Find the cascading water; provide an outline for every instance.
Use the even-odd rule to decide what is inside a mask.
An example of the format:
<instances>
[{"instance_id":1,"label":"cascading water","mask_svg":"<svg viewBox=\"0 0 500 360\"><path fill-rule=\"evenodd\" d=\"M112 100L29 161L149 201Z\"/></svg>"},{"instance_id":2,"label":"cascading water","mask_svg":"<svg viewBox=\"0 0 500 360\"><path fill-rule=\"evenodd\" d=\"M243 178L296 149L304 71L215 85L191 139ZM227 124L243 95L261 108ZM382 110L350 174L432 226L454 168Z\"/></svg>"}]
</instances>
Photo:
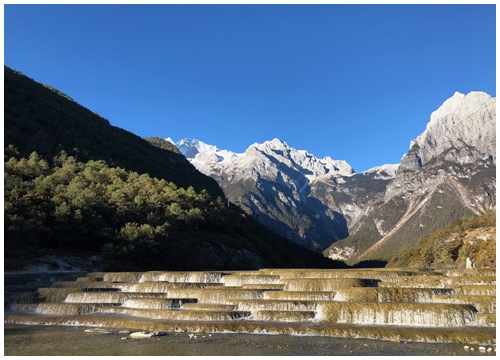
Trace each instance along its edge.
<instances>
[{"instance_id":1,"label":"cascading water","mask_svg":"<svg viewBox=\"0 0 500 360\"><path fill-rule=\"evenodd\" d=\"M250 289L269 290L283 290L285 286L284 284L243 284L242 283L241 288L246 289Z\"/></svg>"},{"instance_id":2,"label":"cascading water","mask_svg":"<svg viewBox=\"0 0 500 360\"><path fill-rule=\"evenodd\" d=\"M437 294L433 296L433 301L437 303L463 304L471 304L476 308L478 312L485 313L496 313L496 295L439 295Z\"/></svg>"},{"instance_id":3,"label":"cascading water","mask_svg":"<svg viewBox=\"0 0 500 360\"><path fill-rule=\"evenodd\" d=\"M223 275L228 274L221 272L170 272L152 271L143 274L138 282L155 281L165 281L177 283L221 283L221 279Z\"/></svg>"},{"instance_id":4,"label":"cascading water","mask_svg":"<svg viewBox=\"0 0 500 360\"><path fill-rule=\"evenodd\" d=\"M110 303L106 304L86 303L82 304L74 303L39 303L35 310L34 309L35 313L50 315L75 315L93 313L99 311L105 307L116 306L120 304L112 304Z\"/></svg>"},{"instance_id":5,"label":"cascading water","mask_svg":"<svg viewBox=\"0 0 500 360\"><path fill-rule=\"evenodd\" d=\"M206 303L213 303L217 304L224 303L228 300L241 299L257 299L262 298L263 291L250 289L218 289L206 288L204 289L173 289L168 292L169 297L176 298L189 298L198 299L199 302Z\"/></svg>"},{"instance_id":6,"label":"cascading water","mask_svg":"<svg viewBox=\"0 0 500 360\"><path fill-rule=\"evenodd\" d=\"M103 277L103 281L106 282L117 282L122 283L138 282L141 277L142 277L143 273L141 272L116 272L112 273L105 273Z\"/></svg>"},{"instance_id":7,"label":"cascading water","mask_svg":"<svg viewBox=\"0 0 500 360\"><path fill-rule=\"evenodd\" d=\"M466 305L442 304L438 307L436 304L394 303L347 302L318 303L318 319L327 322L356 324L367 325L396 325L415 326L438 327L453 327L471 325L475 322L475 315L476 311L472 305Z\"/></svg>"},{"instance_id":8,"label":"cascading water","mask_svg":"<svg viewBox=\"0 0 500 360\"><path fill-rule=\"evenodd\" d=\"M454 293L453 289L437 288L379 288L357 287L355 288L345 288L337 290L334 300L339 301L359 301L382 302L430 302L434 301L434 295L450 295Z\"/></svg>"},{"instance_id":9,"label":"cascading water","mask_svg":"<svg viewBox=\"0 0 500 360\"><path fill-rule=\"evenodd\" d=\"M274 322L305 322L313 321L316 315L314 311L290 311L268 310L256 310L252 312L252 319L257 321Z\"/></svg>"},{"instance_id":10,"label":"cascading water","mask_svg":"<svg viewBox=\"0 0 500 360\"><path fill-rule=\"evenodd\" d=\"M167 309L179 309L183 304L195 302L197 300L189 299L179 299L157 298L130 298L123 303L123 307L131 308L146 309L154 309L158 310Z\"/></svg>"},{"instance_id":11,"label":"cascading water","mask_svg":"<svg viewBox=\"0 0 500 360\"><path fill-rule=\"evenodd\" d=\"M317 305L317 301L311 301L279 300L275 300L260 299L256 300L237 300L232 303L236 304L238 309L251 311L260 310L285 311L312 311L316 310Z\"/></svg>"},{"instance_id":12,"label":"cascading water","mask_svg":"<svg viewBox=\"0 0 500 360\"><path fill-rule=\"evenodd\" d=\"M125 315L135 317L159 320L175 320L198 321L225 321L238 319L249 316L251 312L237 311L219 311L207 310L203 311L195 310L169 310L147 309L140 309L120 307L116 307L112 308L107 308L102 310L102 312Z\"/></svg>"},{"instance_id":13,"label":"cascading water","mask_svg":"<svg viewBox=\"0 0 500 360\"><path fill-rule=\"evenodd\" d=\"M252 275L241 275L228 275L223 277L222 280L225 286L240 286L244 284L280 284L280 276L274 275L262 275L258 274Z\"/></svg>"},{"instance_id":14,"label":"cascading water","mask_svg":"<svg viewBox=\"0 0 500 360\"><path fill-rule=\"evenodd\" d=\"M301 279L286 279L282 281L285 283L285 290L290 291L334 291L340 288L351 287L366 287L377 286L377 281L371 279L349 278L332 278L310 279L303 278Z\"/></svg>"},{"instance_id":15,"label":"cascading water","mask_svg":"<svg viewBox=\"0 0 500 360\"><path fill-rule=\"evenodd\" d=\"M263 295L263 299L296 300L306 300L327 301L334 300L336 291L265 291Z\"/></svg>"},{"instance_id":16,"label":"cascading water","mask_svg":"<svg viewBox=\"0 0 500 360\"><path fill-rule=\"evenodd\" d=\"M161 331L245 332L329 336L347 336L391 340L485 343L495 343L496 337L496 290L494 272L477 269L458 270L408 269L263 269L258 271L204 272L169 272L165 271L114 273L96 273L82 274L72 279L56 279L48 286L33 289L33 278L25 282L12 278L5 290L5 299L12 299L4 318L6 322L100 326ZM23 297L18 292L24 283L28 290Z\"/></svg>"},{"instance_id":17,"label":"cascading water","mask_svg":"<svg viewBox=\"0 0 500 360\"><path fill-rule=\"evenodd\" d=\"M76 292L68 294L64 302L71 303L123 303L131 297L133 293L113 292Z\"/></svg>"},{"instance_id":18,"label":"cascading water","mask_svg":"<svg viewBox=\"0 0 500 360\"><path fill-rule=\"evenodd\" d=\"M455 294L459 295L495 295L496 293L496 286L494 285L468 285L464 286L451 286L448 288L452 289Z\"/></svg>"}]
</instances>

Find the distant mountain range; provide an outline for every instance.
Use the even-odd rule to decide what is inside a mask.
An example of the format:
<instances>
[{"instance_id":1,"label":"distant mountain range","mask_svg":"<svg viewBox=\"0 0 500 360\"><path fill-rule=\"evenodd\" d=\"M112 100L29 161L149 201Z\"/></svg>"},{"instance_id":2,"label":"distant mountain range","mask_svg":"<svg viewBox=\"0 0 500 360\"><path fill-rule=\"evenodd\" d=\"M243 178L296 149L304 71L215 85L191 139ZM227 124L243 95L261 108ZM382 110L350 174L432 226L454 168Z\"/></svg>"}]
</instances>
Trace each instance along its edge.
<instances>
[{"instance_id":1,"label":"distant mountain range","mask_svg":"<svg viewBox=\"0 0 500 360\"><path fill-rule=\"evenodd\" d=\"M363 260L386 260L406 246L414 244L421 235L430 234L450 221L463 215L481 214L496 206L496 100L484 92L472 92L466 95L457 92L433 113L425 131L410 144L410 150L404 155L400 164L382 165L361 173L355 173L347 162L327 157L320 159L304 150L297 150L278 139L252 145L243 153L236 153L209 145L195 139L183 139L176 143L169 138L199 171L215 179L220 185L229 199L240 206L276 232L307 248L324 252L324 256L353 263Z\"/></svg>"}]
</instances>

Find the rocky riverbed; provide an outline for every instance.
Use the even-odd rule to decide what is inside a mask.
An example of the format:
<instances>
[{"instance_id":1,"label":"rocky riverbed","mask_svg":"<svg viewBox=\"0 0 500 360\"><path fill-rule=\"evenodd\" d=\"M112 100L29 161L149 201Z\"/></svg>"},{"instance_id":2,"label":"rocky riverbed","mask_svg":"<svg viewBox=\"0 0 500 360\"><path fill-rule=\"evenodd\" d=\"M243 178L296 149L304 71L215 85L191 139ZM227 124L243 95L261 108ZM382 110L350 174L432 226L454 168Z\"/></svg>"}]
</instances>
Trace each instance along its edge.
<instances>
[{"instance_id":1,"label":"rocky riverbed","mask_svg":"<svg viewBox=\"0 0 500 360\"><path fill-rule=\"evenodd\" d=\"M300 356L304 355L311 356L395 356L399 355L420 356L496 356L495 346L487 346L480 350L478 345L471 345L467 351L462 344L448 344L413 342L400 342L308 336L267 335L224 333L166 333L162 336L156 336L145 338L134 338L130 336L133 331L127 330L64 326L53 326L4 324L4 355L9 356L92 356L141 355L166 356Z\"/></svg>"}]
</instances>

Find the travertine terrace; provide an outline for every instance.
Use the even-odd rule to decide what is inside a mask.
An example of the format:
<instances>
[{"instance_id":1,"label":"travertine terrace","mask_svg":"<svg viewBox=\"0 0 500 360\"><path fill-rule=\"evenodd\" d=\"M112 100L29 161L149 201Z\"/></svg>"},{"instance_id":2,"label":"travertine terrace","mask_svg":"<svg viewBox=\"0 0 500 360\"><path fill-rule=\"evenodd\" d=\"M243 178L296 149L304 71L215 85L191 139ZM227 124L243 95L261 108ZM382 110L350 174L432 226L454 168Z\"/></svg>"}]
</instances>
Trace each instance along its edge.
<instances>
[{"instance_id":1,"label":"travertine terrace","mask_svg":"<svg viewBox=\"0 0 500 360\"><path fill-rule=\"evenodd\" d=\"M93 326L173 332L232 332L366 338L386 340L489 344L495 344L496 322L496 278L494 269L464 269L460 270L408 269L263 269L258 271L231 271L169 272L164 271L73 274L62 275L48 274L5 275L5 322L31 324Z\"/></svg>"}]
</instances>

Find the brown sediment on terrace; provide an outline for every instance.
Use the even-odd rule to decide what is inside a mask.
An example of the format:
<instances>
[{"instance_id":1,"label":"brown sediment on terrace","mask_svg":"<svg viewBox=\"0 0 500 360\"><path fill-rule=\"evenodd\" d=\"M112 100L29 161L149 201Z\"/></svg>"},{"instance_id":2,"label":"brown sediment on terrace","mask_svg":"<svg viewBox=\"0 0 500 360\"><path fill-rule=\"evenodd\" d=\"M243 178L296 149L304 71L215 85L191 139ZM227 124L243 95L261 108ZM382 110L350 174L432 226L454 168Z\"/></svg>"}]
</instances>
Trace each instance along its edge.
<instances>
[{"instance_id":1,"label":"brown sediment on terrace","mask_svg":"<svg viewBox=\"0 0 500 360\"><path fill-rule=\"evenodd\" d=\"M32 317L12 314L5 315L5 321L9 323L50 325L83 326L102 327L124 329L141 329L147 331L185 332L226 333L230 332L245 333L299 335L361 338L382 340L415 341L449 343L482 344L496 344L496 331L493 327L441 328L436 328L392 326L358 326L350 324L315 323L280 323L276 322L263 324L257 321L209 322L165 321L138 318L134 319L121 317L111 318L101 314L99 316L72 318L61 316Z\"/></svg>"},{"instance_id":2,"label":"brown sediment on terrace","mask_svg":"<svg viewBox=\"0 0 500 360\"><path fill-rule=\"evenodd\" d=\"M490 269L466 269L447 270L425 269L264 269L257 271L208 271L170 272L166 271L80 274L72 279L54 279L50 286L38 279L44 286L34 290L29 276L19 279L12 277L6 281L5 293L6 307L5 322L35 324L94 326L161 331L235 332L367 338L391 340L494 344L495 340L496 320L495 272ZM24 281L28 291L21 292Z\"/></svg>"}]
</instances>

